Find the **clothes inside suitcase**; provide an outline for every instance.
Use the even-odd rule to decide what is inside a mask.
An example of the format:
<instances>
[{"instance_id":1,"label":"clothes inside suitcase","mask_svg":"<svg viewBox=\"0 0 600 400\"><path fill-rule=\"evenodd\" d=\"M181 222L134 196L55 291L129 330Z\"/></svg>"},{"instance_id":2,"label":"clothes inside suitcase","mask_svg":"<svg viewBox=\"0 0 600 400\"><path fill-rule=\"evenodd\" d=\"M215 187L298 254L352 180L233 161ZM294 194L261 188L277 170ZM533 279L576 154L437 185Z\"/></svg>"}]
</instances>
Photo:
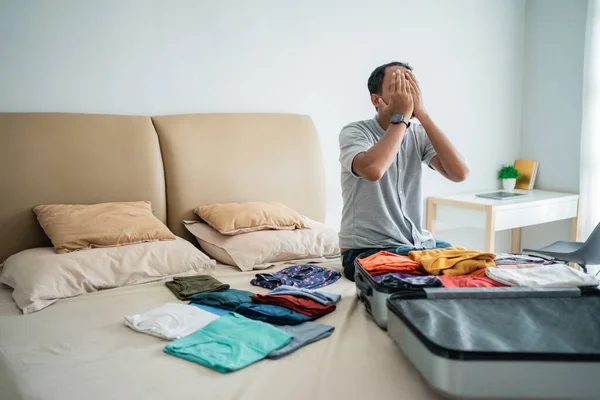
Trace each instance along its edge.
<instances>
[{"instance_id":1,"label":"clothes inside suitcase","mask_svg":"<svg viewBox=\"0 0 600 400\"><path fill-rule=\"evenodd\" d=\"M408 290L390 296L387 302L389 311L388 333L429 384L441 394L451 397L478 399L585 399L600 398L600 292L595 288L579 288L551 289L506 287L490 289L477 288Z\"/></svg>"},{"instance_id":2,"label":"clothes inside suitcase","mask_svg":"<svg viewBox=\"0 0 600 400\"><path fill-rule=\"evenodd\" d=\"M405 288L391 287L383 282L376 281L362 266L357 258L354 262L355 268L355 282L357 289L357 294L359 298L364 304L367 311L373 318L378 326L383 329L387 329L388 309L386 304L387 300L392 294L406 290ZM415 276L415 278L425 278L423 277ZM443 285L438 280L439 286ZM413 287L420 287L418 284Z\"/></svg>"}]
</instances>

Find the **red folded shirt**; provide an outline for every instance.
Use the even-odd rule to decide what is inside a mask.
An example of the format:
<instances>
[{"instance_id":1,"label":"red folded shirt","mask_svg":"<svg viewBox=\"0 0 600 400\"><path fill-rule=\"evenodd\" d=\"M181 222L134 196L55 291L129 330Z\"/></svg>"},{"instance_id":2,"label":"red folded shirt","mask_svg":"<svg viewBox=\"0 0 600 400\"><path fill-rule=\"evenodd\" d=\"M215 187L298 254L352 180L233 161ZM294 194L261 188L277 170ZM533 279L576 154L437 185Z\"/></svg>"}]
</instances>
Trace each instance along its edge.
<instances>
[{"instance_id":1,"label":"red folded shirt","mask_svg":"<svg viewBox=\"0 0 600 400\"><path fill-rule=\"evenodd\" d=\"M313 300L306 298L298 297L291 295L270 295L257 294L250 297L254 303L275 305L287 308L312 318L317 318L327 314L335 310L336 308L335 304L327 305L323 305Z\"/></svg>"},{"instance_id":2,"label":"red folded shirt","mask_svg":"<svg viewBox=\"0 0 600 400\"><path fill-rule=\"evenodd\" d=\"M486 276L482 276L466 275L460 276L440 275L439 278L442 282L444 287L448 288L467 287L503 287L508 286L499 282L495 281L490 278Z\"/></svg>"}]
</instances>

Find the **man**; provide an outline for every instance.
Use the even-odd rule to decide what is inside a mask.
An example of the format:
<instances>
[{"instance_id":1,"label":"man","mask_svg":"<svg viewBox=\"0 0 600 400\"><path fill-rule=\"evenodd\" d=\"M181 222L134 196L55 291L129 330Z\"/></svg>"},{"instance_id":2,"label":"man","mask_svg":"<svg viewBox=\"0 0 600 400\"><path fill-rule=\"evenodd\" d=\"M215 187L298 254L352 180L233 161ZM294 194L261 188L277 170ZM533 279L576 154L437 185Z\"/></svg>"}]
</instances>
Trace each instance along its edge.
<instances>
[{"instance_id":1,"label":"man","mask_svg":"<svg viewBox=\"0 0 600 400\"><path fill-rule=\"evenodd\" d=\"M361 254L365 255L384 250L406 255L411 250L449 247L447 243L434 240L430 233L421 228L422 216L421 177L423 163L454 182L460 182L467 178L469 169L465 161L449 140L435 124L423 106L422 93L410 66L400 62L392 62L375 68L368 81L371 102L378 112L374 119L351 123L342 129L339 137L343 207L341 227L339 237L345 276L354 282L354 260ZM419 122L411 121L414 116Z\"/></svg>"}]
</instances>

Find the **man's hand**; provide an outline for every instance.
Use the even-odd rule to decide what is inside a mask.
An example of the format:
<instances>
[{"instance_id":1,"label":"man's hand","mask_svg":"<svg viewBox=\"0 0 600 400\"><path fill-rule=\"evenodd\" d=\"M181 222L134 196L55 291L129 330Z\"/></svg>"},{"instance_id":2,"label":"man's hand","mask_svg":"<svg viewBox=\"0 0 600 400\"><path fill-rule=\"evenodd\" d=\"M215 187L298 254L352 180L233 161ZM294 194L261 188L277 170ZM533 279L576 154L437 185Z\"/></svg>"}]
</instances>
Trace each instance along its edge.
<instances>
[{"instance_id":1,"label":"man's hand","mask_svg":"<svg viewBox=\"0 0 600 400\"><path fill-rule=\"evenodd\" d=\"M406 72L407 79L410 84L410 91L413 99L414 107L414 115L417 119L421 120L427 113L423 105L422 94L417 80L414 74L410 71Z\"/></svg>"},{"instance_id":2,"label":"man's hand","mask_svg":"<svg viewBox=\"0 0 600 400\"><path fill-rule=\"evenodd\" d=\"M407 79L410 83L410 88L414 104L414 116L418 119L430 140L437 155L431 159L430 165L444 176L449 179L455 182L460 182L465 180L469 174L469 168L464 159L441 130L437 127L424 108L423 103L421 90L415 76L412 72L407 72Z\"/></svg>"},{"instance_id":3,"label":"man's hand","mask_svg":"<svg viewBox=\"0 0 600 400\"><path fill-rule=\"evenodd\" d=\"M390 101L387 105L380 96L377 104L380 111L381 112L389 117L397 113L401 113L406 119L412 118L414 106L413 103L413 97L410 90L410 83L406 76L400 71L392 72L392 77L390 81L389 91L390 93Z\"/></svg>"}]
</instances>

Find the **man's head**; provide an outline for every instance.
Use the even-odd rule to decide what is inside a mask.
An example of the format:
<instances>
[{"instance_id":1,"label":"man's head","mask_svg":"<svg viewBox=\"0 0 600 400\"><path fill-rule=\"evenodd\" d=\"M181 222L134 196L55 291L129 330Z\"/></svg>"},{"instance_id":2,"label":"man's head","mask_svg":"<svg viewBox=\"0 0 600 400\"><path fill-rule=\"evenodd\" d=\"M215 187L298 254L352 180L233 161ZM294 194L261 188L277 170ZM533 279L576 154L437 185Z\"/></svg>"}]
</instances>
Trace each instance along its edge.
<instances>
[{"instance_id":1,"label":"man's head","mask_svg":"<svg viewBox=\"0 0 600 400\"><path fill-rule=\"evenodd\" d=\"M393 72L397 70L403 71L413 71L412 67L408 63L394 61L377 67L371 74L368 80L368 89L371 97L372 104L377 108L377 100L381 97L386 104L389 104L390 99L389 86L390 80Z\"/></svg>"}]
</instances>

